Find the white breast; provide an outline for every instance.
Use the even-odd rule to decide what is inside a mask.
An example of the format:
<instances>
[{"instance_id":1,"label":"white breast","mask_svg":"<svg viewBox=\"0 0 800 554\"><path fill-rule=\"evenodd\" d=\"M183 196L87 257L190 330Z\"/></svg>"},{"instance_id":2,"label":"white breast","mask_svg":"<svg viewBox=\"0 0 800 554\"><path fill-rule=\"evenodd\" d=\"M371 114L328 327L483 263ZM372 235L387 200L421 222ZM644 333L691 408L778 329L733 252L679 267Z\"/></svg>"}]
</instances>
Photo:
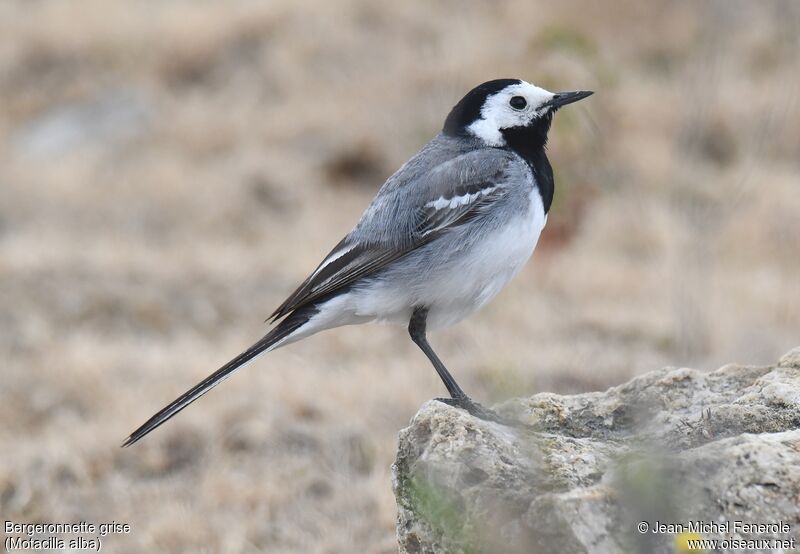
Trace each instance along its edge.
<instances>
[{"instance_id":1,"label":"white breast","mask_svg":"<svg viewBox=\"0 0 800 554\"><path fill-rule=\"evenodd\" d=\"M439 274L435 280L429 283L427 303L430 307L428 325L432 328L451 325L482 307L498 293L521 269L533 253L546 221L542 199L537 189L533 188L530 193L530 208L526 213L517 215L504 226L487 235L445 273Z\"/></svg>"},{"instance_id":2,"label":"white breast","mask_svg":"<svg viewBox=\"0 0 800 554\"><path fill-rule=\"evenodd\" d=\"M487 233L465 250L460 251L458 255L442 257L441 252L427 251L426 257L415 261L423 265L414 269L413 262L410 267L383 275L381 279L371 281L344 296L343 309L350 311L353 317L361 321L365 319L407 325L413 308L420 305L429 307L427 324L430 329L452 325L482 307L502 289L518 272L530 257L546 222L546 217L541 196L531 181L528 209L517 212L504 224Z\"/></svg>"}]
</instances>

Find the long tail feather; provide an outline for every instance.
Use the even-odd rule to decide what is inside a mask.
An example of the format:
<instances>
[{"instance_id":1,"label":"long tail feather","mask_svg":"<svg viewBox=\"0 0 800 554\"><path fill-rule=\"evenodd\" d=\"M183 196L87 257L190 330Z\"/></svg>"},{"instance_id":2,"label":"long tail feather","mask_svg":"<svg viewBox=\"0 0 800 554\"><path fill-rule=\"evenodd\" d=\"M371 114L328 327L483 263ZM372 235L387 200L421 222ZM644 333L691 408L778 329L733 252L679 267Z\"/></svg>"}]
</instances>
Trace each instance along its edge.
<instances>
[{"instance_id":1,"label":"long tail feather","mask_svg":"<svg viewBox=\"0 0 800 554\"><path fill-rule=\"evenodd\" d=\"M173 417L189 405L226 379L237 370L264 352L281 345L282 341L309 321L318 311L317 306L308 306L294 312L281 322L264 337L238 356L210 375L157 413L132 433L123 443L123 447L130 446Z\"/></svg>"}]
</instances>

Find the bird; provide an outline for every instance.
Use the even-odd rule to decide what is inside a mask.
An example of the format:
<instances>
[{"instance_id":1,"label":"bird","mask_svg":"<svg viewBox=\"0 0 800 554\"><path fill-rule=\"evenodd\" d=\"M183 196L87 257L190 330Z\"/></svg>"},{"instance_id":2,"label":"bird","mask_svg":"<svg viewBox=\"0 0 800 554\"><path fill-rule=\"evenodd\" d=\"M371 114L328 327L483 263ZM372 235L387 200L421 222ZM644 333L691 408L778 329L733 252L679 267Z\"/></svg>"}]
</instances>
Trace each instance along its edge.
<instances>
[{"instance_id":1,"label":"bird","mask_svg":"<svg viewBox=\"0 0 800 554\"><path fill-rule=\"evenodd\" d=\"M483 83L470 90L449 112L439 133L385 181L352 230L338 243L307 278L267 318L275 325L261 339L155 414L125 439L123 446L134 444L240 369L263 354L331 328L371 322L385 322L403 325L438 373L450 397L437 399L485 419L502 421L495 413L469 398L428 343L426 331L451 326L484 306L517 274L531 256L547 220L554 196L554 174L545 152L553 115L561 108L594 94L586 90L554 93L520 79L495 79Z\"/></svg>"}]
</instances>

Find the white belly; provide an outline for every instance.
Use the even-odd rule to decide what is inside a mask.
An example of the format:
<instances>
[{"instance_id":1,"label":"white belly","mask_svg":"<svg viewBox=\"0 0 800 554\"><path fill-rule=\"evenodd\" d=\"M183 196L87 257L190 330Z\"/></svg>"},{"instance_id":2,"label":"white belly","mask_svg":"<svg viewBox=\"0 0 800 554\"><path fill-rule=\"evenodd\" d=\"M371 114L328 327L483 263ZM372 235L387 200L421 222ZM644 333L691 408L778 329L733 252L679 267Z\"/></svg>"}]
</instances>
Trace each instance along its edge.
<instances>
[{"instance_id":1,"label":"white belly","mask_svg":"<svg viewBox=\"0 0 800 554\"><path fill-rule=\"evenodd\" d=\"M438 268L430 268L418 280L410 276L407 282L381 282L367 290L361 290L351 298L354 315L381 321L407 324L413 307L423 305L428 307L428 328L438 328L454 324L483 306L499 292L518 272L531 256L546 221L542 200L538 190L533 189L530 195L530 209L524 214L516 215L503 226L493 231L474 244L461 256Z\"/></svg>"},{"instance_id":2,"label":"white belly","mask_svg":"<svg viewBox=\"0 0 800 554\"><path fill-rule=\"evenodd\" d=\"M507 225L486 236L483 241L477 244L448 275L442 275L439 283L433 283L428 321L428 327L433 328L442 327L454 324L483 306L505 287L531 257L547 219L538 190L531 191L531 209L525 216L521 215L509 221Z\"/></svg>"}]
</instances>

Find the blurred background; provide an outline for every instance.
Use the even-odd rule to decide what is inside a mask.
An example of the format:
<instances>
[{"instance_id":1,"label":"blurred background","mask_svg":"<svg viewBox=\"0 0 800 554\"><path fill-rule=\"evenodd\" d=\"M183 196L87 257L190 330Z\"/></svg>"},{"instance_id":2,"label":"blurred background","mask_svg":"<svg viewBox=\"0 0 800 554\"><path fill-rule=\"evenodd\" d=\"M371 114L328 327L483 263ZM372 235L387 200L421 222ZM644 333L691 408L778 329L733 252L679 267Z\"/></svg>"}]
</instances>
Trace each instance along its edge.
<instances>
[{"instance_id":1,"label":"blurred background","mask_svg":"<svg viewBox=\"0 0 800 554\"><path fill-rule=\"evenodd\" d=\"M713 369L728 361L766 365L800 342L800 3L793 0L553 2L523 0L407 2L275 0L125 2L117 0L5 1L0 4L0 407L0 509L3 519L28 522L125 521L133 531L103 543L111 552L395 552L395 506L389 477L398 433L423 402L445 392L435 373L401 328L366 326L332 330L262 358L133 448L118 448L128 433L168 402L264 334L264 320L351 227L383 181L438 131L450 107L475 84L497 77L520 77L553 90L592 89L596 96L557 115L549 146L558 188L549 223L533 261L491 305L456 328L432 334L432 342L465 389L484 403L544 391L563 393L600 390L665 364Z\"/></svg>"}]
</instances>

